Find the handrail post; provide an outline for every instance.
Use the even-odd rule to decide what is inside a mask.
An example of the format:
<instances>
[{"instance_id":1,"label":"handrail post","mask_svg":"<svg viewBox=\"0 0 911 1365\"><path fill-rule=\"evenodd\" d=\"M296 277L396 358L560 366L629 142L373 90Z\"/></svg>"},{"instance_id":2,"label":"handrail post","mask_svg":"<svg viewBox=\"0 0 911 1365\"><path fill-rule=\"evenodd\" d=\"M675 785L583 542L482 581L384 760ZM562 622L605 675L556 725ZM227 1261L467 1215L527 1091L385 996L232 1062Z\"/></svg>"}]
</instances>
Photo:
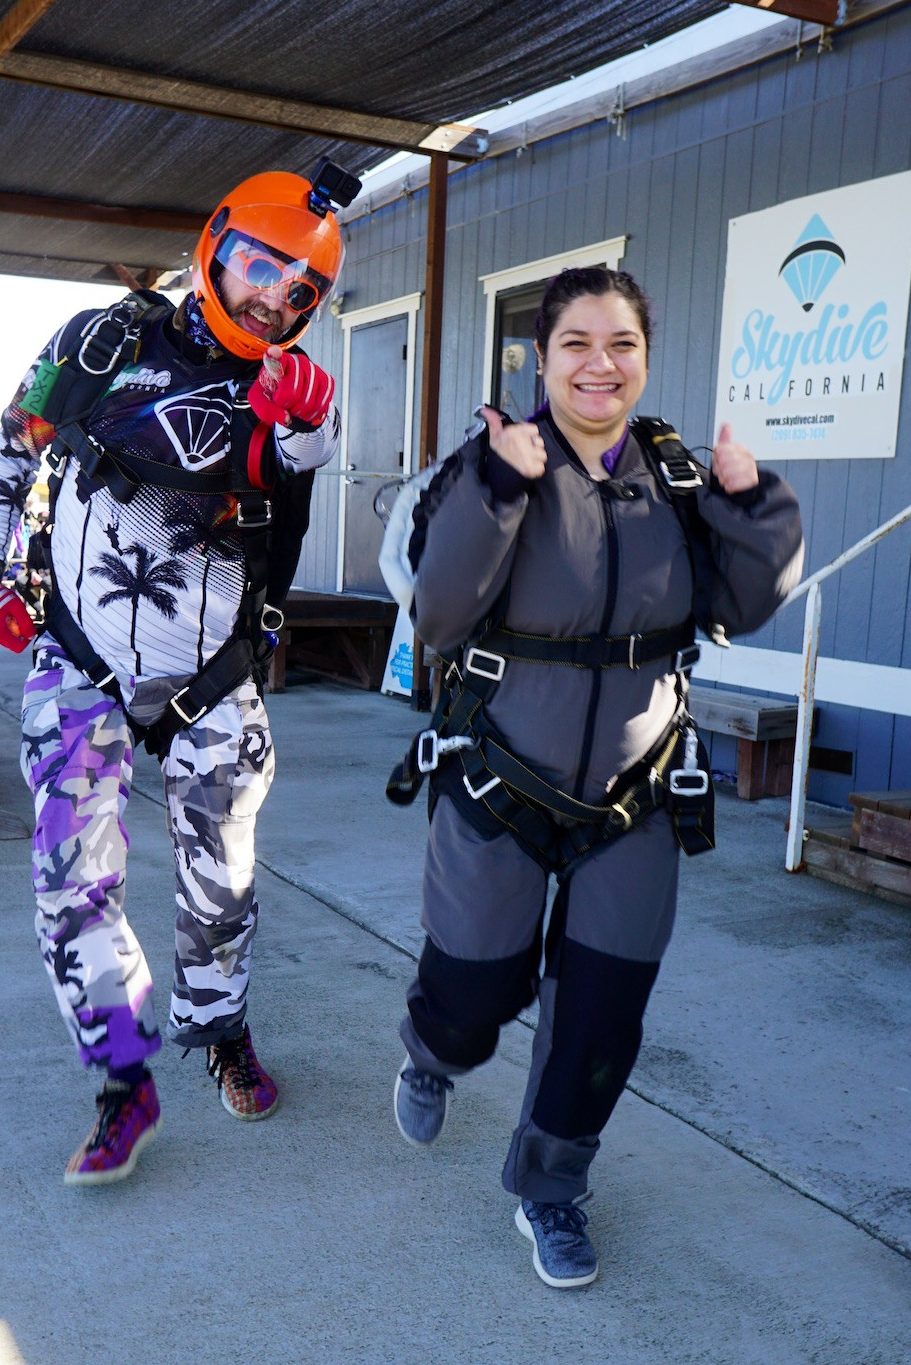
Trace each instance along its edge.
<instances>
[{"instance_id":1,"label":"handrail post","mask_svg":"<svg viewBox=\"0 0 911 1365\"><path fill-rule=\"evenodd\" d=\"M800 870L803 859L804 824L810 748L814 716L816 672L819 648L821 609L821 590L819 582L813 582L807 593L803 649L803 678L799 696L786 861L786 870L793 872Z\"/></svg>"}]
</instances>

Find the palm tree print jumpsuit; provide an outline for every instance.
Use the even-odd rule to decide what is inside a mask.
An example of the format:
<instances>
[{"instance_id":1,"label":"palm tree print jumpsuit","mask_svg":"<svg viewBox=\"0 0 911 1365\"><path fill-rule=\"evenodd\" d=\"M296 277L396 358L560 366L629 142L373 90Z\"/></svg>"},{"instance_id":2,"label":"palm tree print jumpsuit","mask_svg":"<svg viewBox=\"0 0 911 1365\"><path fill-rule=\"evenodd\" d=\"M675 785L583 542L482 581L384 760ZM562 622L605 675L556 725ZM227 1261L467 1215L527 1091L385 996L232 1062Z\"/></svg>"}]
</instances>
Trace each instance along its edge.
<instances>
[{"instance_id":1,"label":"palm tree print jumpsuit","mask_svg":"<svg viewBox=\"0 0 911 1365\"><path fill-rule=\"evenodd\" d=\"M149 968L123 911L127 839L123 818L131 787L133 746L126 710L90 682L49 634L43 635L24 692L22 767L36 802L33 866L39 944L63 1015L84 1065L117 1069L140 1063L160 1048ZM245 564L230 496L181 493L148 484L124 505L70 460L57 497L53 535L54 575L66 606L98 654L114 669L126 707L139 723L150 723L232 633L244 586ZM275 766L268 720L254 683L249 679L195 724L179 732L162 764L168 821L175 856L177 913L175 968L167 1035L182 1046L202 1047L239 1033L244 1023L251 947L259 911L254 890L254 826ZM186 308L144 330L138 360L119 371L87 428L102 445L187 469L216 473L229 451L231 408L239 379L252 375L248 363L189 340L182 327ZM0 540L7 545L53 430L19 406L37 368L37 361L0 420ZM274 428L277 458L285 474L296 475L329 461L338 444L338 415L333 409L320 429ZM95 314L83 313L62 328L39 356L56 363Z\"/></svg>"}]
</instances>

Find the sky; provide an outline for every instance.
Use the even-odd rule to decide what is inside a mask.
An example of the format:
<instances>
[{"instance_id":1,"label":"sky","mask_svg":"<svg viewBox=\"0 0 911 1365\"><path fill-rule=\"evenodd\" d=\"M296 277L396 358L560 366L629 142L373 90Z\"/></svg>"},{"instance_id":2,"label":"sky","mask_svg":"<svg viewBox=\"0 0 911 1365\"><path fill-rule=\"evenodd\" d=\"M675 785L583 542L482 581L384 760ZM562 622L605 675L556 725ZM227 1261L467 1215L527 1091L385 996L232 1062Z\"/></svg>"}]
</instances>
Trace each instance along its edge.
<instances>
[{"instance_id":1,"label":"sky","mask_svg":"<svg viewBox=\"0 0 911 1365\"><path fill-rule=\"evenodd\" d=\"M0 275L0 408L6 407L31 363L56 330L74 314L84 309L109 306L126 292L122 285L111 286L84 284Z\"/></svg>"}]
</instances>

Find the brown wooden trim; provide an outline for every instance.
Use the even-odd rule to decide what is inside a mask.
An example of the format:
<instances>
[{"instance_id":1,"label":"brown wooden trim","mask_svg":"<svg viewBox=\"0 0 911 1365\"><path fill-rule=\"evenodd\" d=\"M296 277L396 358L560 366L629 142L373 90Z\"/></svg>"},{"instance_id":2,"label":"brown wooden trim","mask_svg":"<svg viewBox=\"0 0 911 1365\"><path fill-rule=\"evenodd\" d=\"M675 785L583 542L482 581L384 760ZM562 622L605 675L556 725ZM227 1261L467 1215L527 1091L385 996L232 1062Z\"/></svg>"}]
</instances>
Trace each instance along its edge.
<instances>
[{"instance_id":1,"label":"brown wooden trim","mask_svg":"<svg viewBox=\"0 0 911 1365\"><path fill-rule=\"evenodd\" d=\"M448 177L447 157L435 153L430 159L430 185L427 214L427 231L425 279L423 365L420 432L419 443L419 468L423 469L435 459L438 434L440 374Z\"/></svg>"},{"instance_id":2,"label":"brown wooden trim","mask_svg":"<svg viewBox=\"0 0 911 1365\"><path fill-rule=\"evenodd\" d=\"M0 192L0 213L28 216L36 216L69 221L93 222L128 228L135 228L192 233L200 233L209 215L145 208L132 208L10 192Z\"/></svg>"},{"instance_id":3,"label":"brown wooden trim","mask_svg":"<svg viewBox=\"0 0 911 1365\"><path fill-rule=\"evenodd\" d=\"M845 5L837 0L734 0L734 2L748 7L761 9L765 11L827 26L834 25L844 18Z\"/></svg>"},{"instance_id":4,"label":"brown wooden trim","mask_svg":"<svg viewBox=\"0 0 911 1365\"><path fill-rule=\"evenodd\" d=\"M206 116L401 150L425 153L438 141L456 140L446 153L457 160L474 160L487 148L481 131L457 125L435 125L203 84L87 62L19 51L0 57L0 76L13 80Z\"/></svg>"},{"instance_id":5,"label":"brown wooden trim","mask_svg":"<svg viewBox=\"0 0 911 1365\"><path fill-rule=\"evenodd\" d=\"M0 19L0 55L9 52L19 41L38 21L51 6L55 0L17 0Z\"/></svg>"}]
</instances>

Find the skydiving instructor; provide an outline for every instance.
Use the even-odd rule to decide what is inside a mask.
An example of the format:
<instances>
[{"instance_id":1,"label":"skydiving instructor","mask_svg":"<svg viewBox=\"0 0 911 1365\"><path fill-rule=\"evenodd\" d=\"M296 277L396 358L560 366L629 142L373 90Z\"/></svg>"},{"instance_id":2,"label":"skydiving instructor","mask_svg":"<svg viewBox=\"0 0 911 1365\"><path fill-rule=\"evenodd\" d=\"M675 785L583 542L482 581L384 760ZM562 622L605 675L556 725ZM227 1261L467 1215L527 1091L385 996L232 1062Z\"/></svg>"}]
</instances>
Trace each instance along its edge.
<instances>
[{"instance_id":1,"label":"skydiving instructor","mask_svg":"<svg viewBox=\"0 0 911 1365\"><path fill-rule=\"evenodd\" d=\"M340 439L333 380L298 345L337 281L345 253L332 202L349 203L360 183L332 163L322 163L312 181L287 172L266 172L244 181L221 199L202 232L193 259L192 289L176 310L163 296L140 290L105 312L83 312L62 327L41 353L0 420L0 541L7 545L46 446L51 445L53 595L24 690L22 768L35 800L33 868L38 941L58 1002L81 1061L104 1076L93 1127L65 1167L66 1184L113 1182L129 1174L162 1120L149 1062L161 1046L149 967L123 910L127 841L123 820L130 793L134 746L142 740L161 762L176 872L176 955L167 1036L181 1047L202 1052L226 1110L241 1120L263 1120L278 1104L277 1086L257 1058L246 1017L251 951L259 912L254 887L254 828L275 769L270 728L256 678L268 657L270 614L287 589L306 526L313 471L332 457Z\"/></svg>"}]
</instances>

